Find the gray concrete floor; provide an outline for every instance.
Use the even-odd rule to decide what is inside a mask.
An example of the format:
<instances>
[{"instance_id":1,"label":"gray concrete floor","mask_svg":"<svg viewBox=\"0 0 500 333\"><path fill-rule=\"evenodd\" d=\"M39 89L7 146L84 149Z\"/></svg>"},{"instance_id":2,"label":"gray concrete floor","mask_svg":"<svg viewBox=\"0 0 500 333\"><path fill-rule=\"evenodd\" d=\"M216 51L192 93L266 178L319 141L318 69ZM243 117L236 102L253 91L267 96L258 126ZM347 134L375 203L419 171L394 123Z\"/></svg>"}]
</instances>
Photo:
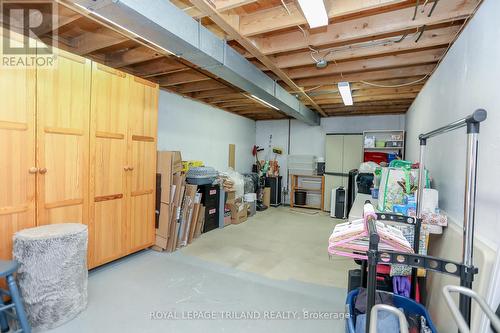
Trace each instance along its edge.
<instances>
[{"instance_id":1,"label":"gray concrete floor","mask_svg":"<svg viewBox=\"0 0 500 333\"><path fill-rule=\"evenodd\" d=\"M87 310L68 323L49 332L57 333L100 332L219 332L343 332L344 323L337 313L343 313L346 290L347 269L353 266L352 260L337 258L329 259L327 252L327 241L336 220L330 218L324 213L313 215L296 212L287 208L272 208L251 218L243 224L230 226L204 234L190 245L172 254L144 251L92 271L89 276L89 302Z\"/></svg>"}]
</instances>

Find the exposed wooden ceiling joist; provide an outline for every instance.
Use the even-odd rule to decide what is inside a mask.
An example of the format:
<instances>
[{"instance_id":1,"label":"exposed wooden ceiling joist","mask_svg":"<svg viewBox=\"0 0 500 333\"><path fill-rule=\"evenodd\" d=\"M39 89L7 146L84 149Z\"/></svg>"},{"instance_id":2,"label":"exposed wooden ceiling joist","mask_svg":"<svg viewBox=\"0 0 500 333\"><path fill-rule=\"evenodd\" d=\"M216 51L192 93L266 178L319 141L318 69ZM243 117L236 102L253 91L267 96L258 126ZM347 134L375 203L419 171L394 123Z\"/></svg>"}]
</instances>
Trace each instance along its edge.
<instances>
[{"instance_id":1,"label":"exposed wooden ceiling joist","mask_svg":"<svg viewBox=\"0 0 500 333\"><path fill-rule=\"evenodd\" d=\"M382 110L364 111L348 112L350 111L335 112L329 113L330 118L331 117L340 116L359 116L380 115L384 115L401 114L405 114L407 110L404 109L400 110L392 110L386 111Z\"/></svg>"},{"instance_id":2,"label":"exposed wooden ceiling joist","mask_svg":"<svg viewBox=\"0 0 500 333\"><path fill-rule=\"evenodd\" d=\"M172 86L180 84L209 80L211 78L199 72L192 70L186 70L188 71L178 72L160 77L158 78L158 82L160 86Z\"/></svg>"},{"instance_id":3,"label":"exposed wooden ceiling joist","mask_svg":"<svg viewBox=\"0 0 500 333\"><path fill-rule=\"evenodd\" d=\"M441 58L445 51L444 47L443 48L435 49L379 57L352 61L339 62L322 69L318 69L314 65L300 68L296 68L288 70L287 73L290 78L295 79L317 76L355 72L368 71L384 68L399 67L411 65L431 63L435 63Z\"/></svg>"},{"instance_id":4,"label":"exposed wooden ceiling joist","mask_svg":"<svg viewBox=\"0 0 500 333\"><path fill-rule=\"evenodd\" d=\"M215 6L216 10L221 11L219 12L225 11L239 7L256 2L258 0L211 0L211 1Z\"/></svg>"},{"instance_id":5,"label":"exposed wooden ceiling joist","mask_svg":"<svg viewBox=\"0 0 500 333\"><path fill-rule=\"evenodd\" d=\"M418 93L403 93L401 94L393 94L368 96L364 96L352 97L355 104L359 102L368 101L378 101L382 100L401 99L414 99ZM325 104L342 103L342 97L336 98L329 98L315 100L320 104Z\"/></svg>"},{"instance_id":6,"label":"exposed wooden ceiling joist","mask_svg":"<svg viewBox=\"0 0 500 333\"><path fill-rule=\"evenodd\" d=\"M181 84L174 87L177 92L182 93L191 93L195 92L208 91L217 89L226 88L226 85L223 84L219 82L212 80L210 81L204 81L186 84Z\"/></svg>"},{"instance_id":7,"label":"exposed wooden ceiling joist","mask_svg":"<svg viewBox=\"0 0 500 333\"><path fill-rule=\"evenodd\" d=\"M352 96L365 96L382 95L404 93L418 93L422 89L423 85L415 85L411 86L392 88L378 88L356 89L352 89ZM333 90L329 92L327 91L323 91L319 94L312 95L316 100L320 99L340 97L338 90Z\"/></svg>"},{"instance_id":8,"label":"exposed wooden ceiling joist","mask_svg":"<svg viewBox=\"0 0 500 333\"><path fill-rule=\"evenodd\" d=\"M107 65L113 67L118 68L144 62L155 59L164 57L163 55L156 51L148 47L141 45L130 49L121 50L117 52L109 54L106 54L105 59Z\"/></svg>"},{"instance_id":9,"label":"exposed wooden ceiling joist","mask_svg":"<svg viewBox=\"0 0 500 333\"><path fill-rule=\"evenodd\" d=\"M116 33L106 28L102 27L95 31L88 32L72 40L72 45L75 50L74 52L80 55L85 55L104 48L124 42L129 39Z\"/></svg>"},{"instance_id":10,"label":"exposed wooden ceiling joist","mask_svg":"<svg viewBox=\"0 0 500 333\"><path fill-rule=\"evenodd\" d=\"M415 76L413 77L398 78L392 79L387 79L377 80L371 81L373 84L383 86L387 88L395 88L402 85L402 87L410 87L414 85L406 85L408 84L420 80L416 85L423 85L426 79L422 80L422 76ZM306 91L313 97L319 93L327 91L330 92L338 92L338 86L335 84L329 84L327 85L323 85L316 87L310 88ZM366 89L370 89L375 88L375 86L371 86L360 82L354 82L350 84L352 90Z\"/></svg>"},{"instance_id":11,"label":"exposed wooden ceiling joist","mask_svg":"<svg viewBox=\"0 0 500 333\"><path fill-rule=\"evenodd\" d=\"M355 103L357 104L352 107L379 107L401 106L402 108L411 106L412 100L404 99L388 99L390 100L378 101L369 101ZM331 104L325 104L322 106L326 109L347 108L351 107L351 106L346 106L341 102L337 103Z\"/></svg>"},{"instance_id":12,"label":"exposed wooden ceiling joist","mask_svg":"<svg viewBox=\"0 0 500 333\"><path fill-rule=\"evenodd\" d=\"M231 94L234 93L234 89L230 88L221 88L217 89L203 91L199 91L191 93L191 97L200 99L216 97L221 96L223 97Z\"/></svg>"},{"instance_id":13,"label":"exposed wooden ceiling joist","mask_svg":"<svg viewBox=\"0 0 500 333\"><path fill-rule=\"evenodd\" d=\"M341 81L357 82L362 81L371 81L395 78L401 78L412 77L420 75L424 76L432 72L436 64L429 64L425 65L410 66L398 68L377 70L358 73L351 73L340 75L332 75L306 78L295 80L299 86L306 87L336 84Z\"/></svg>"},{"instance_id":14,"label":"exposed wooden ceiling joist","mask_svg":"<svg viewBox=\"0 0 500 333\"><path fill-rule=\"evenodd\" d=\"M315 59L323 59L331 63L329 64L334 66L334 62L355 58L372 57L382 54L388 54L402 52L410 52L425 48L440 46L446 46L452 42L459 30L459 25L452 26L439 29L425 30L417 43L415 41L419 34L414 32L408 35L405 33L398 36L392 37L351 45L328 48L317 53L311 53L311 51L296 52L281 54L272 57L272 60L281 68L297 67L316 63Z\"/></svg>"}]
</instances>

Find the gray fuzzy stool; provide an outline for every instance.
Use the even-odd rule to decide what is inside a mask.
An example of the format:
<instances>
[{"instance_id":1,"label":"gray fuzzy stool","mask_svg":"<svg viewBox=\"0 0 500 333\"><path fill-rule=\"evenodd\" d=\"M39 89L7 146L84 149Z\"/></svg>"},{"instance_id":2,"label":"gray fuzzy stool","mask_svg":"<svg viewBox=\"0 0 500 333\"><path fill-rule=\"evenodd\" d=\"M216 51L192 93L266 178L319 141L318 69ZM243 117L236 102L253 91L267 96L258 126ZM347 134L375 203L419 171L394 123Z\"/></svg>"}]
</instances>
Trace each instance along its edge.
<instances>
[{"instance_id":1,"label":"gray fuzzy stool","mask_svg":"<svg viewBox=\"0 0 500 333\"><path fill-rule=\"evenodd\" d=\"M88 230L86 225L73 223L49 225L27 229L17 232L14 237L14 259L18 261L19 265L17 277L28 318L34 330L50 329L59 326L75 317L87 307L87 252Z\"/></svg>"}]
</instances>

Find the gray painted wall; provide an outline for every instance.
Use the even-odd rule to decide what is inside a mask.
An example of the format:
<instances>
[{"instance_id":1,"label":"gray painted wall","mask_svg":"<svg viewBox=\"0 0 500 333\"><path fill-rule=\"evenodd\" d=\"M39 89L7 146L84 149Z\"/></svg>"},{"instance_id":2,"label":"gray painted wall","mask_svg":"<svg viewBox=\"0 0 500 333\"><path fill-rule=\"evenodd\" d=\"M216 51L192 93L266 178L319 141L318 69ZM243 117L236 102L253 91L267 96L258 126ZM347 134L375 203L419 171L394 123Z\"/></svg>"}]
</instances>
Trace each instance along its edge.
<instances>
[{"instance_id":1,"label":"gray painted wall","mask_svg":"<svg viewBox=\"0 0 500 333\"><path fill-rule=\"evenodd\" d=\"M181 150L183 160L202 160L207 165L222 171L227 170L229 151L229 144L236 144L236 169L240 172L249 172L253 163L253 158L251 152L252 148L255 143L256 131L255 121L223 111L169 92L160 91L159 102L158 137L158 150Z\"/></svg>"},{"instance_id":2,"label":"gray painted wall","mask_svg":"<svg viewBox=\"0 0 500 333\"><path fill-rule=\"evenodd\" d=\"M500 105L499 97L500 85L500 0L485 0L477 12L411 106L406 119L407 134L411 139L419 134L436 128L468 115L477 108L485 108L488 112L488 119L481 127L479 150L476 215L476 238L482 240L497 252L500 244ZM448 213L453 222L461 226L463 219L463 204L466 146L465 129L430 139L428 147L428 166L433 177L440 196L440 207ZM500 279L498 258L493 274L490 278L491 284L488 299L495 308L500 300L500 292L498 287ZM417 140L408 140L407 157L418 160L419 149ZM461 252L461 244L450 244L450 255Z\"/></svg>"}]
</instances>

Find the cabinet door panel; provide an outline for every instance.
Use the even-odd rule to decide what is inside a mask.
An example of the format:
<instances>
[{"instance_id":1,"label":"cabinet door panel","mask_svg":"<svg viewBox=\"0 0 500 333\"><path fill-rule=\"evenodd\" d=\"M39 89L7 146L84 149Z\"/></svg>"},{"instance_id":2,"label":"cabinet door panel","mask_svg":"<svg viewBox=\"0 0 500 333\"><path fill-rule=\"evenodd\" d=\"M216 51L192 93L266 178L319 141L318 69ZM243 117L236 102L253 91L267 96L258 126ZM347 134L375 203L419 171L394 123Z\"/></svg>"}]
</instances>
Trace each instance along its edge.
<instances>
[{"instance_id":1,"label":"cabinet door panel","mask_svg":"<svg viewBox=\"0 0 500 333\"><path fill-rule=\"evenodd\" d=\"M108 262L123 256L127 254L126 247L126 218L123 213L125 205L125 198L111 200L99 201L95 203L95 211L94 211L96 223L94 229L95 233L94 262L93 266L97 266Z\"/></svg>"},{"instance_id":2,"label":"cabinet door panel","mask_svg":"<svg viewBox=\"0 0 500 333\"><path fill-rule=\"evenodd\" d=\"M155 142L132 140L131 159L133 168L130 174L131 178L130 187L130 199L131 201L129 214L130 218L130 250L134 251L142 247L148 246L153 243L155 230L154 223L154 194L155 192L156 146Z\"/></svg>"},{"instance_id":3,"label":"cabinet door panel","mask_svg":"<svg viewBox=\"0 0 500 333\"><path fill-rule=\"evenodd\" d=\"M130 106L130 110L131 110L129 122L131 131L133 135L139 135L143 136L156 137L157 131L156 124L158 105L158 89L156 84L135 77L131 77Z\"/></svg>"},{"instance_id":4,"label":"cabinet door panel","mask_svg":"<svg viewBox=\"0 0 500 333\"><path fill-rule=\"evenodd\" d=\"M57 67L51 68L37 68L37 76L38 82L43 83L37 85L37 165L40 170L37 186L38 217L37 224L42 225L67 222L88 223L89 141L90 93L90 83L91 65L89 60L67 53L61 50L56 50L58 57Z\"/></svg>"},{"instance_id":5,"label":"cabinet door panel","mask_svg":"<svg viewBox=\"0 0 500 333\"><path fill-rule=\"evenodd\" d=\"M126 162L127 146L126 141L122 139L95 138L94 155L94 166L93 170L94 186L94 199L105 196L116 195L121 195L125 196L126 187L125 176L127 161Z\"/></svg>"},{"instance_id":6,"label":"cabinet door panel","mask_svg":"<svg viewBox=\"0 0 500 333\"><path fill-rule=\"evenodd\" d=\"M362 161L363 157L363 135L345 135L344 138L343 161L343 172L346 173L353 169L358 169Z\"/></svg>"},{"instance_id":7,"label":"cabinet door panel","mask_svg":"<svg viewBox=\"0 0 500 333\"><path fill-rule=\"evenodd\" d=\"M157 125L158 90L157 85L141 79L131 77L130 81L131 93L129 120L129 159L132 169L129 173L130 177L130 203L129 208L130 228L129 251L133 252L153 244L155 233L154 217L155 205L154 201L156 185L156 147Z\"/></svg>"},{"instance_id":8,"label":"cabinet door panel","mask_svg":"<svg viewBox=\"0 0 500 333\"><path fill-rule=\"evenodd\" d=\"M0 184L1 188L0 193L0 259L12 258L12 237L14 233L22 229L35 226L35 191L36 173L30 173L30 168L35 168L35 72L32 68L0 68L0 98L2 105L0 109Z\"/></svg>"},{"instance_id":9,"label":"cabinet door panel","mask_svg":"<svg viewBox=\"0 0 500 333\"><path fill-rule=\"evenodd\" d=\"M95 127L95 131L99 134L111 136L116 135L126 135L128 126L128 115L130 95L129 82L128 78L126 74L98 64L94 63L92 77L92 94L93 112L92 114Z\"/></svg>"},{"instance_id":10,"label":"cabinet door panel","mask_svg":"<svg viewBox=\"0 0 500 333\"><path fill-rule=\"evenodd\" d=\"M129 252L134 252L149 246L153 245L155 233L154 222L154 195L152 192L137 194L139 193L131 194L130 203L130 229Z\"/></svg>"},{"instance_id":11,"label":"cabinet door panel","mask_svg":"<svg viewBox=\"0 0 500 333\"><path fill-rule=\"evenodd\" d=\"M127 181L128 163L127 159L128 109L129 80L125 74L100 65L94 64L92 75L91 133L90 144L92 155L91 161L90 194L91 201L90 218L93 231L92 235L93 239L92 254L89 267L95 267L128 254L127 243Z\"/></svg>"},{"instance_id":12,"label":"cabinet door panel","mask_svg":"<svg viewBox=\"0 0 500 333\"><path fill-rule=\"evenodd\" d=\"M126 243L126 217L124 214L126 207L126 182L124 166L126 163L126 141L122 139L96 138L95 143L95 163L93 168L94 180L93 208L94 250L94 255L95 265L103 264L127 254Z\"/></svg>"}]
</instances>

